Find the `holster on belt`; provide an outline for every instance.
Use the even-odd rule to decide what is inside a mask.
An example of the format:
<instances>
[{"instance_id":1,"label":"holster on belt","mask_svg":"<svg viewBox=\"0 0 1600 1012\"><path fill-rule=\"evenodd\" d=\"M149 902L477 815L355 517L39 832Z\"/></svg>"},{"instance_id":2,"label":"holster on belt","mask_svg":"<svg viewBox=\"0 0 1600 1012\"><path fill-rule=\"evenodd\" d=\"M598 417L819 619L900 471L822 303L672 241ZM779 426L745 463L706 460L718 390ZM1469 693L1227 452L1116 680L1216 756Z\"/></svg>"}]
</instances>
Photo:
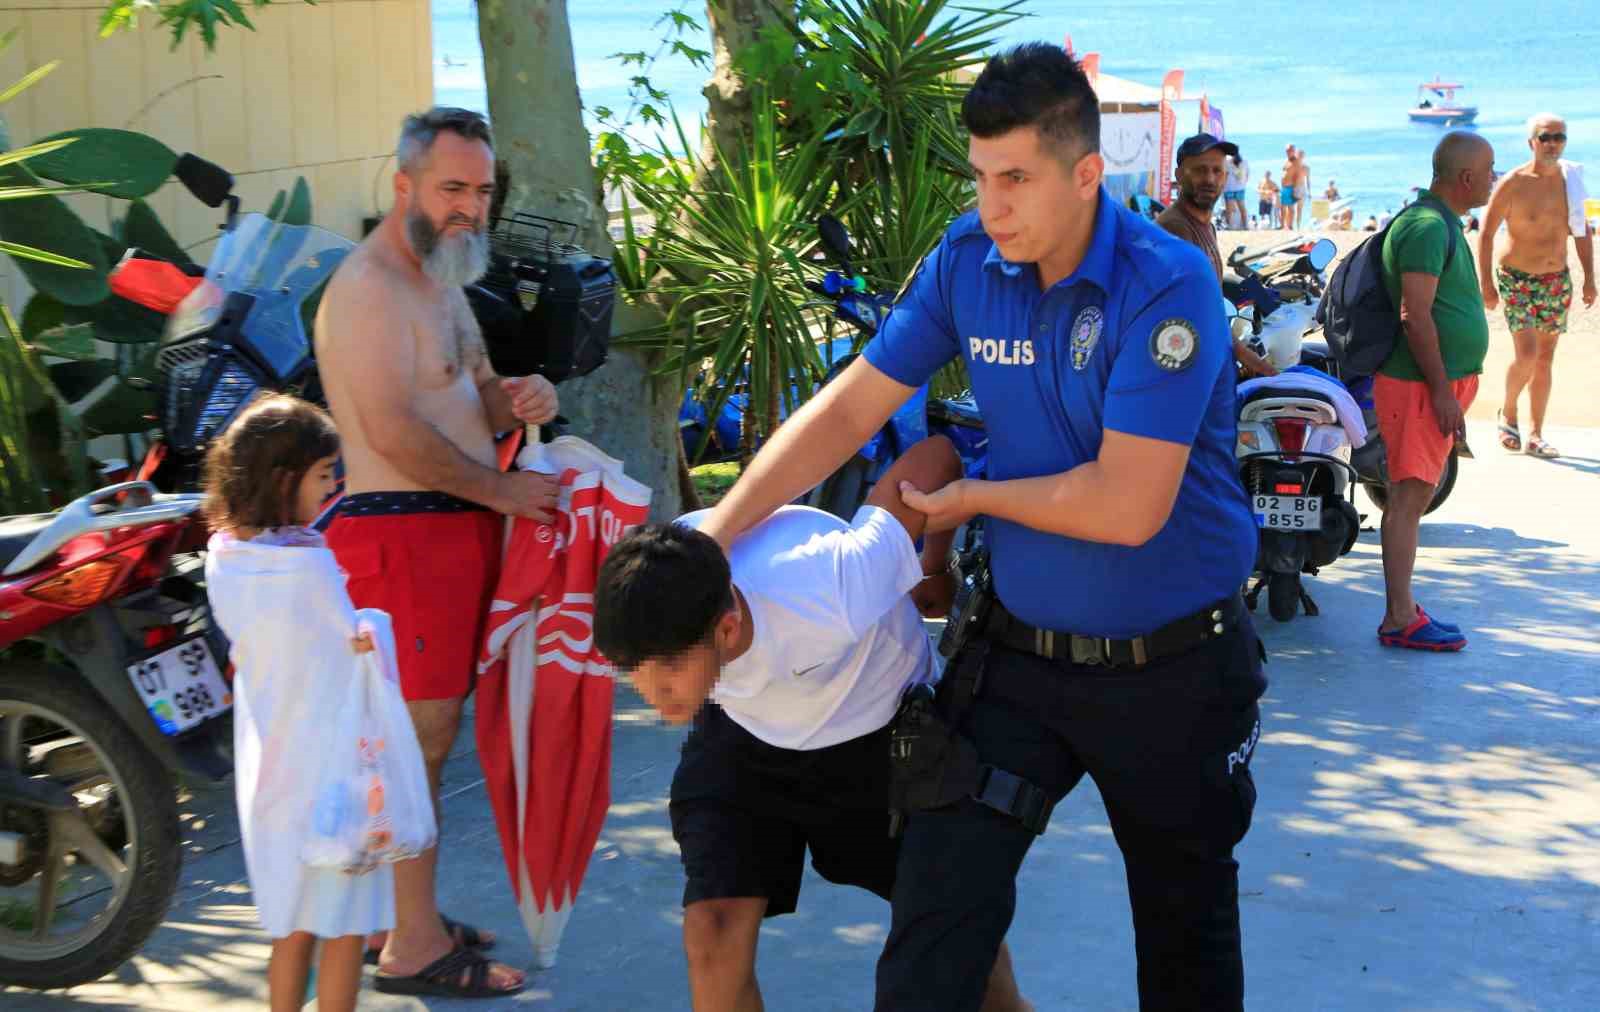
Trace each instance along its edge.
<instances>
[{"instance_id":1,"label":"holster on belt","mask_svg":"<svg viewBox=\"0 0 1600 1012\"><path fill-rule=\"evenodd\" d=\"M971 798L1018 819L1036 835L1044 832L1053 806L1043 790L1013 774L982 762L976 746L958 731L978 693L988 654L988 644L982 640L968 644L951 663L936 689L924 683L908 687L891 729L890 836L899 836L908 813L942 807Z\"/></svg>"}]
</instances>

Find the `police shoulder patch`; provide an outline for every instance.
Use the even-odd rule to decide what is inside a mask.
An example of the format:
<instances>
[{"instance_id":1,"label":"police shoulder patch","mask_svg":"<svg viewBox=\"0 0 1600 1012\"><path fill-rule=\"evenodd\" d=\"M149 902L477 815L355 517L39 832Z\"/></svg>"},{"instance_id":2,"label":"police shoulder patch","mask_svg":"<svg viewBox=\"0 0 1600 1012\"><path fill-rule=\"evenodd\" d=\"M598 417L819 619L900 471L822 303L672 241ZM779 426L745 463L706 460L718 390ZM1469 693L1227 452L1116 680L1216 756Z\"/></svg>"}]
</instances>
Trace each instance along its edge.
<instances>
[{"instance_id":1,"label":"police shoulder patch","mask_svg":"<svg viewBox=\"0 0 1600 1012\"><path fill-rule=\"evenodd\" d=\"M1158 323L1153 330L1150 339L1150 353L1156 364L1165 370L1175 372L1184 370L1192 364L1199 344L1197 331L1190 321L1180 318L1169 318Z\"/></svg>"}]
</instances>

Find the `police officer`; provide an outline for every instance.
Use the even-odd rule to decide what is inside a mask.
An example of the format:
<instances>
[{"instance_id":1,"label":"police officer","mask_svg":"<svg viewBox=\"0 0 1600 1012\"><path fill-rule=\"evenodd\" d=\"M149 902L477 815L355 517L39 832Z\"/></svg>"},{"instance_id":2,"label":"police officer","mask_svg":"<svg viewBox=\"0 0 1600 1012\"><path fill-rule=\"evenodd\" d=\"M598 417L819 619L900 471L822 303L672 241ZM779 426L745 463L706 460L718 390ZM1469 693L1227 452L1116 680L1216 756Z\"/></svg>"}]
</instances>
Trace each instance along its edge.
<instances>
[{"instance_id":1,"label":"police officer","mask_svg":"<svg viewBox=\"0 0 1600 1012\"><path fill-rule=\"evenodd\" d=\"M990 436L989 480L963 480L928 495L904 487L903 501L927 514L931 531L983 515L997 600L946 669L945 711L985 766L961 798L911 813L905 827L890 933L877 969L877 1012L974 1011L1015 907L1015 874L1051 807L1089 773L1100 790L1126 869L1135 930L1141 1010L1242 1010L1243 978L1234 848L1248 828L1256 794L1248 768L1259 735L1260 647L1238 597L1253 561L1257 533L1234 468L1235 398L1230 346L1211 266L1203 254L1123 209L1103 188L1097 98L1080 68L1059 48L1038 42L991 58L962 105L979 209L958 219L926 259L864 356L781 427L702 528L726 546L746 529L832 472L945 362L962 356Z\"/></svg>"}]
</instances>

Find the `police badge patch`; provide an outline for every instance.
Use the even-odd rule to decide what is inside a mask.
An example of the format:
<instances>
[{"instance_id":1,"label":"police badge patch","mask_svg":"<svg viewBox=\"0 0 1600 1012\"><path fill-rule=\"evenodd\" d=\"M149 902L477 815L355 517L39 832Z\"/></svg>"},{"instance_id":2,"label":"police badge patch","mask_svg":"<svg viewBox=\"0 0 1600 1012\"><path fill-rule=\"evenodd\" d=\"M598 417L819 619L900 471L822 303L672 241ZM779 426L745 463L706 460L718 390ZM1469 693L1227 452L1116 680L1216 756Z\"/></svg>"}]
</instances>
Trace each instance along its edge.
<instances>
[{"instance_id":1,"label":"police badge patch","mask_svg":"<svg viewBox=\"0 0 1600 1012\"><path fill-rule=\"evenodd\" d=\"M1156 364L1165 370L1175 372L1183 370L1191 365L1198 347L1198 335L1192 324L1187 320L1179 318L1171 318L1158 323L1151 334L1150 353Z\"/></svg>"},{"instance_id":2,"label":"police badge patch","mask_svg":"<svg viewBox=\"0 0 1600 1012\"><path fill-rule=\"evenodd\" d=\"M1084 371L1102 333L1104 325L1104 315L1099 307L1091 306L1083 309L1077 314L1072 327L1070 344L1073 369L1077 371Z\"/></svg>"}]
</instances>

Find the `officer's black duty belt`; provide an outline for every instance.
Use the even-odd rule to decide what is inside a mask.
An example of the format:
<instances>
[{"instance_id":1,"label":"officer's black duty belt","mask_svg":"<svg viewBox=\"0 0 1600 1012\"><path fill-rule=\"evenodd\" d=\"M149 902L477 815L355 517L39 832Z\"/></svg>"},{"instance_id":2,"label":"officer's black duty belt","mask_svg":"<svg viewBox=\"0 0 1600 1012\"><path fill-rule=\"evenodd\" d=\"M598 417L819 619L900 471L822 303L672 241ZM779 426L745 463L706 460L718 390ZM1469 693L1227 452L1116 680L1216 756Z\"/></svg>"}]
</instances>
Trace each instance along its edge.
<instances>
[{"instance_id":1,"label":"officer's black duty belt","mask_svg":"<svg viewBox=\"0 0 1600 1012\"><path fill-rule=\"evenodd\" d=\"M1237 623L1244 610L1242 598L1236 595L1192 615L1181 618L1149 634L1131 639L1088 637L1031 626L1012 616L998 600L994 602L983 633L985 637L1004 646L1050 660L1078 665L1136 669L1188 651L1231 630Z\"/></svg>"}]
</instances>

